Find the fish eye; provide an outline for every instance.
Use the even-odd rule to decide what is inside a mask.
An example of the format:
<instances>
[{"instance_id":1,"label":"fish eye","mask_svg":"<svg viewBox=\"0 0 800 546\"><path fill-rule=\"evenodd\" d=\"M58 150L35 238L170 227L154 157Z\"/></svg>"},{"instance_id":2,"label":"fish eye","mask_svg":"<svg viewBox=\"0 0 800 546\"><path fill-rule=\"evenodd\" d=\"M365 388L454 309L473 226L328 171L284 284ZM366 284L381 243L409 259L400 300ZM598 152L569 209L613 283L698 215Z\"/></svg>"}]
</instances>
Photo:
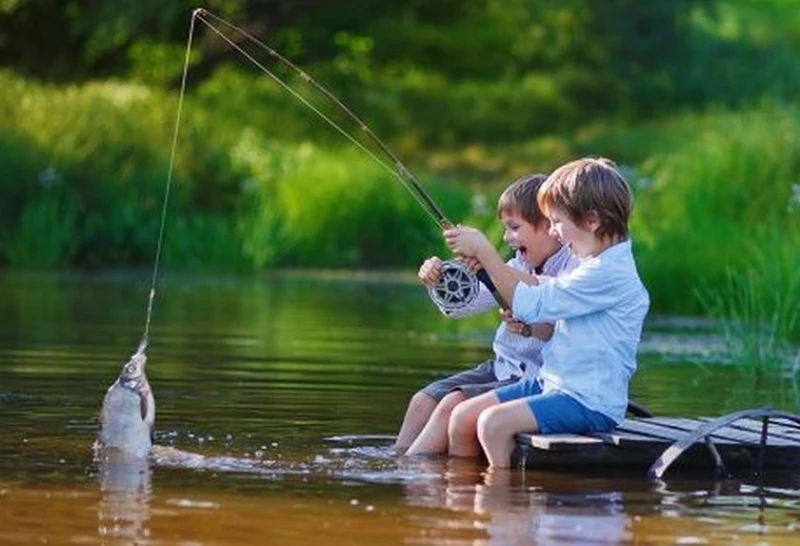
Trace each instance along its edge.
<instances>
[{"instance_id":1,"label":"fish eye","mask_svg":"<svg viewBox=\"0 0 800 546\"><path fill-rule=\"evenodd\" d=\"M136 371L136 367L134 363L128 363L125 369L127 374L132 374Z\"/></svg>"}]
</instances>

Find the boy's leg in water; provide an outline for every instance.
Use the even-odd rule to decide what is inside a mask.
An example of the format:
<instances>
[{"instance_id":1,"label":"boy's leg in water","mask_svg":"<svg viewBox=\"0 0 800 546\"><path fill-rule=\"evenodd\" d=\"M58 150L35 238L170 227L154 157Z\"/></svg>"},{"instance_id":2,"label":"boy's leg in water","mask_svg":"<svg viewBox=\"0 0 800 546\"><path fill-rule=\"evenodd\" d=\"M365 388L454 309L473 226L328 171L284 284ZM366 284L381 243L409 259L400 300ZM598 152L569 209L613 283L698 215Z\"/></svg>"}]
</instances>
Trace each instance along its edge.
<instances>
[{"instance_id":1,"label":"boy's leg in water","mask_svg":"<svg viewBox=\"0 0 800 546\"><path fill-rule=\"evenodd\" d=\"M450 456L467 457L477 457L480 453L480 447L477 434L478 419L483 411L500 403L495 391L490 391L465 401L458 405L452 412L448 429L448 452Z\"/></svg>"},{"instance_id":2,"label":"boy's leg in water","mask_svg":"<svg viewBox=\"0 0 800 546\"><path fill-rule=\"evenodd\" d=\"M400 454L404 451L413 443L425 426L440 401L450 393L457 389L464 389L471 385L481 385L491 387L492 383L497 381L494 372L494 359L488 359L475 367L435 381L419 391L411 399L395 443L395 448Z\"/></svg>"},{"instance_id":3,"label":"boy's leg in water","mask_svg":"<svg viewBox=\"0 0 800 546\"><path fill-rule=\"evenodd\" d=\"M459 403L463 402L466 398L463 392L459 390L455 390L444 397L436 407L427 423L419 435L406 452L407 455L438 454L447 452L448 446L448 427L452 411Z\"/></svg>"},{"instance_id":4,"label":"boy's leg in water","mask_svg":"<svg viewBox=\"0 0 800 546\"><path fill-rule=\"evenodd\" d=\"M410 401L394 446L397 451L403 453L413 443L425 426L437 406L437 401L433 398L422 391L420 391L413 395Z\"/></svg>"},{"instance_id":5,"label":"boy's leg in water","mask_svg":"<svg viewBox=\"0 0 800 546\"><path fill-rule=\"evenodd\" d=\"M520 432L539 432L539 425L529 405L529 399L517 399L490 407L481 413L477 421L477 435L491 468L510 468L511 455L515 446L515 435Z\"/></svg>"}]
</instances>

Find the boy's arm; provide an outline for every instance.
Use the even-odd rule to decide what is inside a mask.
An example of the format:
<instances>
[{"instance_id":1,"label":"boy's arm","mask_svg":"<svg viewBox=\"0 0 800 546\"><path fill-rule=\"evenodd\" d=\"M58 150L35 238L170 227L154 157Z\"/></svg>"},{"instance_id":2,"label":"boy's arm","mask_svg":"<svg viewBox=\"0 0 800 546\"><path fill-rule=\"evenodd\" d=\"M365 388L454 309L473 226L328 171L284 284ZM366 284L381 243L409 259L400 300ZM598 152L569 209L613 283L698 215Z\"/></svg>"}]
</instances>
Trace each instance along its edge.
<instances>
[{"instance_id":1,"label":"boy's arm","mask_svg":"<svg viewBox=\"0 0 800 546\"><path fill-rule=\"evenodd\" d=\"M530 335L542 341L549 341L552 336L554 332L554 325L550 323L537 323L530 325L526 325L530 332Z\"/></svg>"},{"instance_id":2,"label":"boy's arm","mask_svg":"<svg viewBox=\"0 0 800 546\"><path fill-rule=\"evenodd\" d=\"M510 268L515 274L518 279L519 280L529 285L534 284L539 284L538 277L535 275L514 268Z\"/></svg>"},{"instance_id":3,"label":"boy's arm","mask_svg":"<svg viewBox=\"0 0 800 546\"><path fill-rule=\"evenodd\" d=\"M473 228L465 227L450 228L444 232L449 247L457 253L469 257L477 258L492 280L499 294L505 301L510 303L513 299L514 292L519 280L515 271L509 268L485 236L479 231ZM530 284L538 284L538 280L532 275Z\"/></svg>"},{"instance_id":4,"label":"boy's arm","mask_svg":"<svg viewBox=\"0 0 800 546\"><path fill-rule=\"evenodd\" d=\"M552 336L554 332L554 325L551 323L540 323L528 324L516 319L510 310L501 310L501 315L508 329L513 332L526 337L534 337L542 341L548 341ZM508 269L516 276L518 280L527 284L538 284L538 278L534 275L513 267L507 264Z\"/></svg>"},{"instance_id":5,"label":"boy's arm","mask_svg":"<svg viewBox=\"0 0 800 546\"><path fill-rule=\"evenodd\" d=\"M497 290L503 299L510 304L513 300L515 290L518 283L521 282L516 272L506 267L503 261L491 245L479 249L477 256L486 271L494 283ZM530 276L530 282L525 284L539 285L538 280L535 276Z\"/></svg>"},{"instance_id":6,"label":"boy's arm","mask_svg":"<svg viewBox=\"0 0 800 546\"><path fill-rule=\"evenodd\" d=\"M424 261L421 265L418 271L418 279L427 287L433 287L441 280L442 274L442 260L436 256L432 256Z\"/></svg>"},{"instance_id":7,"label":"boy's arm","mask_svg":"<svg viewBox=\"0 0 800 546\"><path fill-rule=\"evenodd\" d=\"M543 323L527 324L516 319L510 311L502 309L501 313L502 319L506 324L507 328L512 332L527 337L534 337L542 341L547 341L552 337L554 330L554 325L550 323Z\"/></svg>"}]
</instances>

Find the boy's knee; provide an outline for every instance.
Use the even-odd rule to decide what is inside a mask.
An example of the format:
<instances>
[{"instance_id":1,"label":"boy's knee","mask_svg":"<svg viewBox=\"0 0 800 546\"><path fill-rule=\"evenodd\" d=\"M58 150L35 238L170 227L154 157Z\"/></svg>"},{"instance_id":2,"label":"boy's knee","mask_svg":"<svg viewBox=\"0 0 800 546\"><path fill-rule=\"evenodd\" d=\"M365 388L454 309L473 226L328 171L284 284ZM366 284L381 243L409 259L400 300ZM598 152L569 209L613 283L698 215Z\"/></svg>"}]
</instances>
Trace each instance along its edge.
<instances>
[{"instance_id":1,"label":"boy's knee","mask_svg":"<svg viewBox=\"0 0 800 546\"><path fill-rule=\"evenodd\" d=\"M455 405L451 411L451 416L450 421L451 427L462 424L467 419L468 413L463 405Z\"/></svg>"},{"instance_id":2,"label":"boy's knee","mask_svg":"<svg viewBox=\"0 0 800 546\"><path fill-rule=\"evenodd\" d=\"M413 395L409 402L409 410L415 413L421 411L429 410L431 407L435 406L436 402L434 399L423 391L419 391Z\"/></svg>"},{"instance_id":3,"label":"boy's knee","mask_svg":"<svg viewBox=\"0 0 800 546\"><path fill-rule=\"evenodd\" d=\"M459 390L456 390L449 393L441 400L437 406L437 411L441 411L450 414L454 411L457 406L466 399L463 393Z\"/></svg>"},{"instance_id":4,"label":"boy's knee","mask_svg":"<svg viewBox=\"0 0 800 546\"><path fill-rule=\"evenodd\" d=\"M464 429L466 429L469 414L465 410L464 406L460 405L456 405L450 413L450 421L447 428L447 431L451 438L455 435L463 434Z\"/></svg>"},{"instance_id":5,"label":"boy's knee","mask_svg":"<svg viewBox=\"0 0 800 546\"><path fill-rule=\"evenodd\" d=\"M451 439L454 439L466 436L473 437L475 429L475 419L468 407L462 404L458 404L453 407L450 417L448 427L448 434Z\"/></svg>"},{"instance_id":6,"label":"boy's knee","mask_svg":"<svg viewBox=\"0 0 800 546\"><path fill-rule=\"evenodd\" d=\"M493 441L506 435L503 425L502 418L500 417L501 411L497 406L485 409L478 417L477 422L477 435L482 444Z\"/></svg>"}]
</instances>

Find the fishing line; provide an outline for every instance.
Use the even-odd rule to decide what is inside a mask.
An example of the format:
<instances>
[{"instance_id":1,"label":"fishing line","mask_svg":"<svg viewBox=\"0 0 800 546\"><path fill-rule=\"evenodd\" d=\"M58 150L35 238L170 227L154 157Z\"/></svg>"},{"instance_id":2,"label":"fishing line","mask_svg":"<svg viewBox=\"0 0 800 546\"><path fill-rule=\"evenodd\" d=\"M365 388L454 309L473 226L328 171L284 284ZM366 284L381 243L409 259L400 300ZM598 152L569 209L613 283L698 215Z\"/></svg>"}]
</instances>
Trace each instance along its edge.
<instances>
[{"instance_id":1,"label":"fishing line","mask_svg":"<svg viewBox=\"0 0 800 546\"><path fill-rule=\"evenodd\" d=\"M420 204L438 226L446 229L454 226L438 205L410 171L389 148L361 119L330 91L293 63L275 50L241 28L199 7L193 12L187 46L176 119L158 243L144 335L140 344L140 352L147 344L158 271L169 193L173 174L182 107L185 93L189 62L196 18L205 24L209 29L256 66L265 74L316 114L379 165L395 176ZM207 17L238 33L295 72L299 77L353 120L368 137L392 162L394 167L378 156L288 84L210 22ZM439 284L429 289L430 297L445 309L452 310L466 306L478 295L478 279L488 288L501 307L508 308L484 269L473 273L462 260L450 260L443 263L442 279Z\"/></svg>"},{"instance_id":2,"label":"fishing line","mask_svg":"<svg viewBox=\"0 0 800 546\"><path fill-rule=\"evenodd\" d=\"M309 108L338 132L394 176L398 178L440 227L453 227L452 223L447 219L442 210L420 184L412 173L360 118L331 92L296 65L269 46L239 27L199 7L193 14L217 35L254 64L275 82ZM301 78L347 114L360 128L394 163L394 168L381 159L323 112L203 17L209 17L238 33L296 72Z\"/></svg>"},{"instance_id":3,"label":"fishing line","mask_svg":"<svg viewBox=\"0 0 800 546\"><path fill-rule=\"evenodd\" d=\"M195 17L192 16L186 50L180 90L174 127L165 191L163 199L159 232L155 254L151 285L148 301L144 331L138 348L135 354L143 353L149 344L149 333L160 263L160 258L165 228L167 210L174 170L179 131L187 80L188 70L195 25Z\"/></svg>"}]
</instances>

